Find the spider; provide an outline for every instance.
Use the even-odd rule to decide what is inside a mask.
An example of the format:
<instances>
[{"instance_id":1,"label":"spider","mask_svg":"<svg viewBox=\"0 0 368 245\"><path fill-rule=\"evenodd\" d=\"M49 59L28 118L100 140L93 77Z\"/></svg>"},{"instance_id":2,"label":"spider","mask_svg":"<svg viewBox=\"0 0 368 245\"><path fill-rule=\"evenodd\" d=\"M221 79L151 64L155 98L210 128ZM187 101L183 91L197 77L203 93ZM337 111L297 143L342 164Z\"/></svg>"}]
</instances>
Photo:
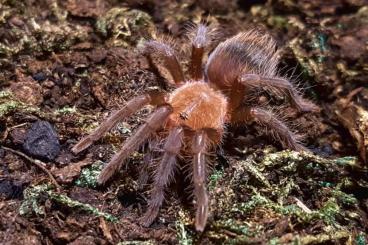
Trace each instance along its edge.
<instances>
[{"instance_id":1,"label":"spider","mask_svg":"<svg viewBox=\"0 0 368 245\"><path fill-rule=\"evenodd\" d=\"M213 39L212 30L206 24L197 24L188 36L191 43L191 58L189 66L190 79L186 80L173 47L163 40L149 40L144 45L144 49L148 54L158 56L174 80L170 83L176 88L170 93L154 91L133 98L122 108L114 113L93 132L79 141L71 150L76 154L88 147L121 121L148 104L155 106L155 110L148 118L126 141L122 147L104 167L98 178L98 183L103 184L115 173L120 170L127 158L140 146L156 135L160 131L165 133L160 135L164 140L162 156L154 174L151 193L146 212L141 219L141 223L145 226L149 226L156 218L165 198L165 190L172 179L177 162L177 158L182 154L192 158L191 169L194 199L196 204L195 226L196 230L202 232L206 226L209 210L209 198L206 188L206 177L209 165L206 156L210 150L221 144L227 125L236 125L252 122L257 123L271 130L273 138L280 142L283 147L298 151L307 150L298 141L298 136L290 130L286 124L271 112L258 105L248 106L245 102L253 90L264 88L285 93L291 105L300 112L317 111L318 107L308 100L303 98L288 80L278 75L277 70L278 60L275 41L269 34L254 29L240 33L220 43L210 54L205 65L202 65L205 54Z\"/></svg>"}]
</instances>

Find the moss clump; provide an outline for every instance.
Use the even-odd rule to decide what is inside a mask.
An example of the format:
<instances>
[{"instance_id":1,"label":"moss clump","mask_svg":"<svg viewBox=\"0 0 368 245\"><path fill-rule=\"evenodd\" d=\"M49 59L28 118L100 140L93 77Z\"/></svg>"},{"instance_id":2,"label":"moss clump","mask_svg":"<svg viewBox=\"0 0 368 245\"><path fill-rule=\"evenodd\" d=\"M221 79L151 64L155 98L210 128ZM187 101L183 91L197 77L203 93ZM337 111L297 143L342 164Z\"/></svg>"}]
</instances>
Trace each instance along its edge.
<instances>
[{"instance_id":1,"label":"moss clump","mask_svg":"<svg viewBox=\"0 0 368 245\"><path fill-rule=\"evenodd\" d=\"M210 189L212 198L216 204L211 207L216 216L215 220L210 224L211 228L208 236L214 241L232 244L260 242L260 237L263 242L276 244L296 241L302 244L308 244L314 241L326 241L345 238L346 231L358 224L357 214L352 209L359 203L354 196L346 193L342 190L343 186L352 181L345 169L356 165L356 158L348 157L337 159L327 159L305 152L284 151L272 152L266 151L258 152L249 156L244 160L232 162L231 168L224 169L220 178L215 171L214 181L210 180ZM307 234L300 238L297 233L286 242L284 237L271 237L273 226L264 224L265 220L287 220L289 225L299 227L309 227L318 223L324 226L319 234Z\"/></svg>"},{"instance_id":2,"label":"moss clump","mask_svg":"<svg viewBox=\"0 0 368 245\"><path fill-rule=\"evenodd\" d=\"M52 189L52 186L47 184L42 184L44 185L33 186L28 188L24 190L24 198L22 203L20 206L19 210L19 214L23 216L29 216L33 214L37 215L37 216L41 215L45 215L45 212L44 207L39 204L39 200L48 190Z\"/></svg>"},{"instance_id":3,"label":"moss clump","mask_svg":"<svg viewBox=\"0 0 368 245\"><path fill-rule=\"evenodd\" d=\"M81 187L96 188L97 186L97 180L98 176L102 170L103 164L101 161L97 161L97 162L93 164L89 167L88 168L84 168L81 173L80 176L75 182L76 185Z\"/></svg>"},{"instance_id":4,"label":"moss clump","mask_svg":"<svg viewBox=\"0 0 368 245\"><path fill-rule=\"evenodd\" d=\"M48 199L71 208L76 208L87 212L98 217L103 217L107 220L115 223L118 219L110 214L99 211L98 209L88 204L85 204L74 200L65 195L54 192L52 186L48 184L43 184L41 185L28 187L24 192L24 199L19 209L19 213L25 216L29 216L33 214L38 215L45 215L45 211L43 206L41 206L41 198Z\"/></svg>"},{"instance_id":5,"label":"moss clump","mask_svg":"<svg viewBox=\"0 0 368 245\"><path fill-rule=\"evenodd\" d=\"M154 241L142 241L136 240L138 241L126 241L120 242L116 245L153 245L158 244Z\"/></svg>"},{"instance_id":6,"label":"moss clump","mask_svg":"<svg viewBox=\"0 0 368 245\"><path fill-rule=\"evenodd\" d=\"M107 221L116 222L119 220L114 216L110 214L103 212L100 211L92 206L91 205L82 203L74 200L65 195L60 194L50 191L46 192L50 198L54 201L67 206L71 208L77 208L77 209L85 211L95 216L100 217L104 217Z\"/></svg>"},{"instance_id":7,"label":"moss clump","mask_svg":"<svg viewBox=\"0 0 368 245\"><path fill-rule=\"evenodd\" d=\"M34 106L24 103L20 101L9 91L1 91L0 94L0 118L4 117L10 114L10 113L21 112L26 113L35 114L38 116L45 118L47 117L46 114L41 112L40 109Z\"/></svg>"},{"instance_id":8,"label":"moss clump","mask_svg":"<svg viewBox=\"0 0 368 245\"><path fill-rule=\"evenodd\" d=\"M95 27L97 32L103 36L107 38L109 37L108 43L112 46L129 46L132 44L137 44L139 40L145 37L151 33L154 27L151 17L147 13L137 10L130 10L126 8L111 8L106 14L99 18L97 22Z\"/></svg>"}]
</instances>

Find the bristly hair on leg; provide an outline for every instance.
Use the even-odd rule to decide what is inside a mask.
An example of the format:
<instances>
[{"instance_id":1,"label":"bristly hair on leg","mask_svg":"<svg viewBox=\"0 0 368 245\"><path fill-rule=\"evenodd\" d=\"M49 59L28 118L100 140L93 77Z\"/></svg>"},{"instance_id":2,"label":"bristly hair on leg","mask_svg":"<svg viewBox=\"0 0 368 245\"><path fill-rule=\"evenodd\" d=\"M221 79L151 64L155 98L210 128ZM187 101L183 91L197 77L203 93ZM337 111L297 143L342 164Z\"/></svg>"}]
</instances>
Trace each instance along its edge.
<instances>
[{"instance_id":1,"label":"bristly hair on leg","mask_svg":"<svg viewBox=\"0 0 368 245\"><path fill-rule=\"evenodd\" d=\"M185 80L183 71L182 70L181 65L179 61L177 56L177 52L175 48L175 41L171 38L165 38L162 34L155 39L152 39L145 42L140 48L142 53L147 56L152 56L163 62L163 64L161 68L159 63L154 62L154 63L167 79L165 72L162 72L162 67L169 72L172 78L173 79L168 79L169 83L176 86L184 83Z\"/></svg>"},{"instance_id":2,"label":"bristly hair on leg","mask_svg":"<svg viewBox=\"0 0 368 245\"><path fill-rule=\"evenodd\" d=\"M160 163L159 163L155 172L153 180L154 184L151 193L151 197L148 203L148 207L146 212L141 221L144 226L149 226L157 216L160 208L165 198L165 190L173 178L174 173L177 162L176 156L178 155L181 149L183 139L184 135L184 131L182 127L178 127L171 130L169 136L168 136L164 146L164 153Z\"/></svg>"},{"instance_id":3,"label":"bristly hair on leg","mask_svg":"<svg viewBox=\"0 0 368 245\"><path fill-rule=\"evenodd\" d=\"M196 207L195 229L202 233L205 229L209 213L210 199L207 190L208 175L210 167L208 159L211 151L220 144L229 124L233 126L254 122L262 127L255 126L258 131L268 133L274 141L278 141L283 147L298 151L308 150L300 144L299 134L288 125L286 118L290 122L294 121L297 109L302 112L306 112L312 108L312 103L302 98L294 84L278 71L278 53L275 42L270 34L258 29L253 29L239 33L223 41L211 50L215 39L214 30L202 22L198 24L193 23L187 36L190 40L186 42L191 48L191 60L182 64L188 64L190 73L185 77L177 54L182 55L169 38L156 38L146 41L141 50L156 64L157 70L161 67L172 78L166 79L175 87L171 92L157 91L148 91L148 96L128 102L126 107L103 123L101 128L73 148L73 153L78 153L98 139L113 126L147 104L154 106L155 110L141 126L129 137L111 160L103 169L98 178L98 182L101 186L124 165L124 161L148 140L155 138L158 142L157 149L150 149L154 154L145 168L153 167L151 197L148 203L147 211L141 221L142 225L150 225L158 215L159 210L165 199L165 190L173 180L179 181L186 177L191 179L193 196ZM180 168L180 178L174 178L176 166L191 166L190 172ZM275 113L274 111L287 101L282 98L288 98L291 103L287 103L288 108ZM267 89L286 96L273 100L274 94L268 93ZM180 154L184 155L182 161L177 161ZM140 183L146 182L147 174ZM207 52L211 53L206 61ZM167 86L166 80L162 79Z\"/></svg>"},{"instance_id":4,"label":"bristly hair on leg","mask_svg":"<svg viewBox=\"0 0 368 245\"><path fill-rule=\"evenodd\" d=\"M215 40L217 31L214 25L208 25L203 22L196 24L191 22L186 25L186 35L190 44L191 44L190 50L191 55L189 68L189 72L191 79L199 81L203 77L204 73L203 68L203 61L210 48L212 44Z\"/></svg>"},{"instance_id":5,"label":"bristly hair on leg","mask_svg":"<svg viewBox=\"0 0 368 245\"><path fill-rule=\"evenodd\" d=\"M209 199L207 190L206 185L207 165L206 160L206 153L209 145L207 133L203 130L199 130L201 131L197 131L193 138L192 152L193 154L193 185L194 187L193 192L195 197L196 205L196 210L195 224L196 230L201 232L204 231L207 221L209 209Z\"/></svg>"},{"instance_id":6,"label":"bristly hair on leg","mask_svg":"<svg viewBox=\"0 0 368 245\"><path fill-rule=\"evenodd\" d=\"M162 127L169 116L172 112L172 107L168 105L159 107L156 111L152 113L145 123L138 128L133 135L126 140L121 150L117 152L108 164L104 166L98 178L98 183L103 184L114 174L119 171L124 163L126 158L134 151L144 142L156 131L161 127Z\"/></svg>"}]
</instances>

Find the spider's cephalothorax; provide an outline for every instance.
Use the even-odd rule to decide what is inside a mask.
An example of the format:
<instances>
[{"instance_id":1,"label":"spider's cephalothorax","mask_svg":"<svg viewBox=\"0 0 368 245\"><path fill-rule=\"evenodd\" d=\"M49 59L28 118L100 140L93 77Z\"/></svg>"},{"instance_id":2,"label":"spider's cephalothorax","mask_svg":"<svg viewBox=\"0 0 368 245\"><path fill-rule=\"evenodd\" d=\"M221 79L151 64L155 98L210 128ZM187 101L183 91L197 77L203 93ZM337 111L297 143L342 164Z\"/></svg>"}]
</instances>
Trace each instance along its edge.
<instances>
[{"instance_id":1,"label":"spider's cephalothorax","mask_svg":"<svg viewBox=\"0 0 368 245\"><path fill-rule=\"evenodd\" d=\"M152 191L146 214L142 218L142 224L149 226L157 216L164 199L165 189L171 180L177 163L176 159L180 153L192 156L191 168L192 172L193 191L197 209L195 221L195 226L198 231L203 231L207 222L208 212L208 195L206 189L206 174L207 170L206 153L220 143L225 130L225 124L241 124L249 122L256 122L268 128L275 140L279 141L283 147L295 150L304 150L303 146L298 143L297 136L278 118L274 114L258 105L248 106L244 102L251 91L255 89L262 89L275 90L284 92L293 107L302 112L318 110L317 106L302 97L288 80L277 75L277 59L275 43L270 35L254 30L240 33L226 40L218 45L209 56L203 73L202 60L206 50L211 42L211 33L205 25L199 23L189 36L192 46L192 53L189 68L191 79L185 80L182 70L172 47L163 41L152 40L145 43L145 51L160 58L173 79L172 84L177 87L174 91L168 94L159 92L152 92L133 98L121 109L113 114L92 133L84 138L71 150L75 153L79 153L100 138L120 121L148 104L156 106L156 110L150 115L145 124L139 127L131 137L127 139L121 149L103 169L98 179L99 184L105 183L115 172L119 171L126 159L141 145L154 136L157 131L164 130L167 137L163 146L163 154L155 172Z\"/></svg>"}]
</instances>

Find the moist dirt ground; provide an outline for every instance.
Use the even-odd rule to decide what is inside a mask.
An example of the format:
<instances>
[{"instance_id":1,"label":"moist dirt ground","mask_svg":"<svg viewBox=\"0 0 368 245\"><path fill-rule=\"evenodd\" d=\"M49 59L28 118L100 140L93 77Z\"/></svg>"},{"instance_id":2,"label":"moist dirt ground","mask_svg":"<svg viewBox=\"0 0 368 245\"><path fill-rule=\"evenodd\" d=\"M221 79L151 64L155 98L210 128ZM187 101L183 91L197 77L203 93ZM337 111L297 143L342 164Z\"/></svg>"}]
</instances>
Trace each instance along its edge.
<instances>
[{"instance_id":1,"label":"moist dirt ground","mask_svg":"<svg viewBox=\"0 0 368 245\"><path fill-rule=\"evenodd\" d=\"M309 1L305 0L199 0L168 1L150 0L68 0L64 1L50 0L0 0L0 244L300 244L367 244L368 226L368 2L364 0ZM242 127L228 127L223 143L210 157L213 166L208 175L207 184L210 197L210 214L205 231L199 234L193 225L195 212L190 186L183 169L178 169L175 180L166 193L166 201L154 223L149 227L142 227L138 221L146 209L151 179L145 186L141 173L147 159L147 146L137 151L131 156L122 170L105 186L97 186L96 179L101 169L154 108L147 107L119 124L104 137L80 154L72 154L71 149L81 137L86 135L99 125L111 112L121 107L133 96L155 89L170 90L165 81L171 79L157 62L148 60L140 48L144 41L162 34L173 42L183 67L188 67L188 41L185 36L186 26L203 21L217 27L216 40L213 45L239 32L257 27L268 32L276 39L279 48L280 74L289 77L307 97L321 108L321 112L297 114L289 105L282 94L271 95L260 90L260 99L264 101L297 132L303 135L304 145L311 151L300 153L282 149L280 143L267 136L266 131L252 123Z\"/></svg>"}]
</instances>

